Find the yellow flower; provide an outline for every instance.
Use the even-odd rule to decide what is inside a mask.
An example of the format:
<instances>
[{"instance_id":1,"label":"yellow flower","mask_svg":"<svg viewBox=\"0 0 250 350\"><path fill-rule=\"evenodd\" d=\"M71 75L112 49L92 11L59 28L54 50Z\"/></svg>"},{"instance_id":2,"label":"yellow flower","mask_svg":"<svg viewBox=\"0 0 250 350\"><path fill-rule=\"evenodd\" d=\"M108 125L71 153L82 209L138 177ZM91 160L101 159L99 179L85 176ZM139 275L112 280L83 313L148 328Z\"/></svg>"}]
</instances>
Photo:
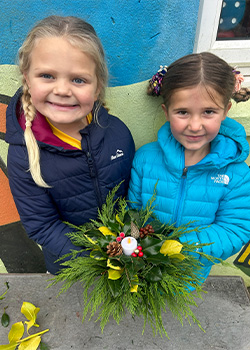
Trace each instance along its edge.
<instances>
[{"instance_id":1,"label":"yellow flower","mask_svg":"<svg viewBox=\"0 0 250 350\"><path fill-rule=\"evenodd\" d=\"M92 244L96 244L96 242L86 235L84 233L84 235Z\"/></svg>"},{"instance_id":2,"label":"yellow flower","mask_svg":"<svg viewBox=\"0 0 250 350\"><path fill-rule=\"evenodd\" d=\"M137 292L138 288L138 284L133 284L130 289L130 291L131 293L136 292ZM135 274L134 279L132 282L136 282L135 283L139 281L137 274L136 276Z\"/></svg>"},{"instance_id":3,"label":"yellow flower","mask_svg":"<svg viewBox=\"0 0 250 350\"><path fill-rule=\"evenodd\" d=\"M183 246L181 243L175 240L166 240L161 247L160 252L162 254L165 256L167 255L172 257L173 258L178 258L181 260L185 259L184 255L180 254L181 250Z\"/></svg>"},{"instance_id":4,"label":"yellow flower","mask_svg":"<svg viewBox=\"0 0 250 350\"><path fill-rule=\"evenodd\" d=\"M175 254L171 255L172 260L173 259L176 258L180 260L184 260L185 258L185 256L183 254L179 253L177 254Z\"/></svg>"},{"instance_id":5,"label":"yellow flower","mask_svg":"<svg viewBox=\"0 0 250 350\"><path fill-rule=\"evenodd\" d=\"M118 271L110 268L108 271L108 279L115 280L119 279L121 276L123 272L123 270Z\"/></svg>"},{"instance_id":6,"label":"yellow flower","mask_svg":"<svg viewBox=\"0 0 250 350\"><path fill-rule=\"evenodd\" d=\"M102 226L103 227L99 227L99 231L105 236L107 235L111 235L115 237L117 236L116 234L111 231L110 231L108 227Z\"/></svg>"},{"instance_id":7,"label":"yellow flower","mask_svg":"<svg viewBox=\"0 0 250 350\"><path fill-rule=\"evenodd\" d=\"M109 258L107 261L107 266L111 268L112 269L117 270L121 270L123 269L119 266L112 265L111 261L110 260Z\"/></svg>"},{"instance_id":8,"label":"yellow flower","mask_svg":"<svg viewBox=\"0 0 250 350\"><path fill-rule=\"evenodd\" d=\"M137 292L138 286L139 285L135 285L130 288L130 292Z\"/></svg>"},{"instance_id":9,"label":"yellow flower","mask_svg":"<svg viewBox=\"0 0 250 350\"><path fill-rule=\"evenodd\" d=\"M124 226L124 224L120 219L117 213L116 215L116 221L122 226Z\"/></svg>"},{"instance_id":10,"label":"yellow flower","mask_svg":"<svg viewBox=\"0 0 250 350\"><path fill-rule=\"evenodd\" d=\"M40 308L35 307L32 303L28 302L23 302L21 309L21 311L29 321L24 322L27 323L27 333L32 326L38 327L40 326L36 324L37 313L40 311Z\"/></svg>"},{"instance_id":11,"label":"yellow flower","mask_svg":"<svg viewBox=\"0 0 250 350\"><path fill-rule=\"evenodd\" d=\"M98 260L105 260L105 256L104 258L98 249L93 249L90 253L90 257L95 259Z\"/></svg>"}]
</instances>

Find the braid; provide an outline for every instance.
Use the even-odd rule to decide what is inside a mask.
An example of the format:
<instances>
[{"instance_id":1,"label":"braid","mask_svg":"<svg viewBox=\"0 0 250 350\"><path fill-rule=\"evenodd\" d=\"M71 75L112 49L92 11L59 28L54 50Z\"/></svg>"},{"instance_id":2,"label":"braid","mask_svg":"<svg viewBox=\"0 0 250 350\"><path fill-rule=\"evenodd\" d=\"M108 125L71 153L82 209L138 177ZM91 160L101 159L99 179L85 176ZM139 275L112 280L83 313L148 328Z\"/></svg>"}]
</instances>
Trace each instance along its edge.
<instances>
[{"instance_id":1,"label":"braid","mask_svg":"<svg viewBox=\"0 0 250 350\"><path fill-rule=\"evenodd\" d=\"M42 178L40 166L40 153L38 145L34 135L31 128L34 119L36 114L36 110L32 104L32 102L28 87L26 82L24 79L23 84L23 94L21 99L25 117L26 121L26 127L24 132L24 136L28 153L29 161L29 169L31 174L34 181L38 186L45 187L49 187Z\"/></svg>"},{"instance_id":2,"label":"braid","mask_svg":"<svg viewBox=\"0 0 250 350\"><path fill-rule=\"evenodd\" d=\"M234 93L232 97L234 101L239 102L244 102L249 100L250 96L250 88L241 88L240 91Z\"/></svg>"},{"instance_id":3,"label":"braid","mask_svg":"<svg viewBox=\"0 0 250 350\"><path fill-rule=\"evenodd\" d=\"M30 172L35 183L42 187L49 187L42 178L40 166L40 154L37 142L31 128L36 112L27 84L25 80L25 75L28 74L30 68L32 51L39 40L45 38L57 37L66 39L70 44L78 49L82 52L87 54L93 59L96 66L96 75L98 83L99 95L93 114L94 119L98 124L98 112L105 99L105 90L108 79L108 71L105 57L105 53L100 40L96 33L94 28L90 24L79 18L70 16L65 17L59 16L50 16L38 22L32 30L28 34L23 44L19 50L19 67L20 71L23 76L23 92L22 101L23 109L26 121L25 126L24 136L28 152Z\"/></svg>"}]
</instances>

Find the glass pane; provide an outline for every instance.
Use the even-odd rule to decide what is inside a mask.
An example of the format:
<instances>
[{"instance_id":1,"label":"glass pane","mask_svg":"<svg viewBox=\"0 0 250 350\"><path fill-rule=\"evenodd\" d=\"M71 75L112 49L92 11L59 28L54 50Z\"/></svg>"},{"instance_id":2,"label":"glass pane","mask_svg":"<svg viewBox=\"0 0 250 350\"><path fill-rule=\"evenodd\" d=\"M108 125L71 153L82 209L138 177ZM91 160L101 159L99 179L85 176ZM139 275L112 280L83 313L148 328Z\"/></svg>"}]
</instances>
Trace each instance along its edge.
<instances>
[{"instance_id":1,"label":"glass pane","mask_svg":"<svg viewBox=\"0 0 250 350\"><path fill-rule=\"evenodd\" d=\"M219 25L217 35L217 40L239 40L250 39L250 0L238 0L240 1L232 0L223 0L222 7L220 17Z\"/></svg>"}]
</instances>

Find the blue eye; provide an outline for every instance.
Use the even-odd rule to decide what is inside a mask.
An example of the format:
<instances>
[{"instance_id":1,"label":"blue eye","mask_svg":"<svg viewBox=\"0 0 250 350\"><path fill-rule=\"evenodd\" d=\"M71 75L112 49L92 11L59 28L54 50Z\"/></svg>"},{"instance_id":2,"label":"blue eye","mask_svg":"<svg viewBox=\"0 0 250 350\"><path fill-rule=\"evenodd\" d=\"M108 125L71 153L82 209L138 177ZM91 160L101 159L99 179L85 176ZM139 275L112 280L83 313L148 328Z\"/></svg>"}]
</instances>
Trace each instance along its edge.
<instances>
[{"instance_id":1,"label":"blue eye","mask_svg":"<svg viewBox=\"0 0 250 350\"><path fill-rule=\"evenodd\" d=\"M53 76L49 74L41 74L41 77L45 79L53 79Z\"/></svg>"},{"instance_id":2,"label":"blue eye","mask_svg":"<svg viewBox=\"0 0 250 350\"><path fill-rule=\"evenodd\" d=\"M72 80L74 81L73 82L77 84L82 84L86 82L82 79L80 78L76 78Z\"/></svg>"}]
</instances>

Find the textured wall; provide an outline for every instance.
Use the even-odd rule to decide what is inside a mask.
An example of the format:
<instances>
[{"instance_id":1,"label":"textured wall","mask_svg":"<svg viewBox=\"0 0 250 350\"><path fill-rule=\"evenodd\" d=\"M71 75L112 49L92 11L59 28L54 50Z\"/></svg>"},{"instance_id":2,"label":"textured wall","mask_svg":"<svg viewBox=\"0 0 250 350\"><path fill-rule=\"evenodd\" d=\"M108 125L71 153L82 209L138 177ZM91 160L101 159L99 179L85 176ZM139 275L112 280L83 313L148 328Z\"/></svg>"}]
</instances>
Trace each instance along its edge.
<instances>
[{"instance_id":1,"label":"textured wall","mask_svg":"<svg viewBox=\"0 0 250 350\"><path fill-rule=\"evenodd\" d=\"M99 0L72 1L54 0L16 0L10 1L2 0L0 11L0 91L2 104L0 111L1 122L0 139L0 150L2 177L6 180L6 169L7 147L3 140L5 127L4 119L7 97L12 96L21 83L18 71L15 65L18 50L28 32L38 20L53 14L78 16L85 19L93 25L102 41L105 49L110 73L110 88L107 93L107 100L112 113L120 116L130 128L134 136L137 147L155 138L157 131L164 120L157 101L147 98L145 93L146 81L157 71L160 64L167 64L179 57L192 52L196 26L199 0L194 1L187 5L184 0L163 2L158 0L111 0L107 1ZM13 209L13 203L6 206L3 199L9 190L7 186L7 182L2 180L0 185L6 189L1 192L1 198L0 224L5 224L13 214L12 221L17 220L17 215ZM185 32L185 40L178 40L183 37ZM175 21L178 16L178 23ZM148 124L153 127L148 128Z\"/></svg>"},{"instance_id":2,"label":"textured wall","mask_svg":"<svg viewBox=\"0 0 250 350\"><path fill-rule=\"evenodd\" d=\"M79 16L92 24L103 42L107 56L111 77L112 86L132 84L148 79L154 71L158 69L159 64L167 64L181 56L192 52L196 27L199 0L188 1L180 0L173 1L145 0L75 0L71 1L55 0L15 0L11 1L1 0L0 16L1 20L0 25L0 64L15 64L17 51L30 28L32 28L35 22L46 16L54 14Z\"/></svg>"}]
</instances>

